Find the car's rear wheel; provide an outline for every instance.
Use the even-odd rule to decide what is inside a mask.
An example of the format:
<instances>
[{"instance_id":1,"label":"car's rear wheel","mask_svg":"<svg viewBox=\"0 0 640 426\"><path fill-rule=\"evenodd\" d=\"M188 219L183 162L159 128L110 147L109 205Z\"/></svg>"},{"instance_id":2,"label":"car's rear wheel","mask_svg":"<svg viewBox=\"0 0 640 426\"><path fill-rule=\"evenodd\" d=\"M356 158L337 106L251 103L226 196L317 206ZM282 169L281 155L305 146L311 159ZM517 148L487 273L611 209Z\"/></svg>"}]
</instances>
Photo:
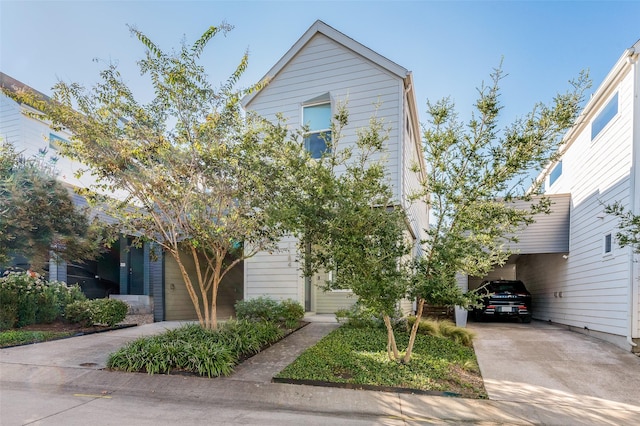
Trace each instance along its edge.
<instances>
[{"instance_id":1,"label":"car's rear wheel","mask_svg":"<svg viewBox=\"0 0 640 426\"><path fill-rule=\"evenodd\" d=\"M521 317L522 324L523 323L530 323L532 319L530 315L528 315Z\"/></svg>"}]
</instances>

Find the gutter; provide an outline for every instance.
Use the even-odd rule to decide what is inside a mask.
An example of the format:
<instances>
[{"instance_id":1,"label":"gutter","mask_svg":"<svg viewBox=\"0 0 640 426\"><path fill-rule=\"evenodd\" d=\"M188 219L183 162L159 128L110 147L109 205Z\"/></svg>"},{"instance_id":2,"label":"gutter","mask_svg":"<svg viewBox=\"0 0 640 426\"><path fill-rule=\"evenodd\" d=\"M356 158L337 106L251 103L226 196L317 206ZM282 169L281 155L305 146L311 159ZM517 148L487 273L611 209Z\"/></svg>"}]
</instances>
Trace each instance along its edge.
<instances>
[{"instance_id":1,"label":"gutter","mask_svg":"<svg viewBox=\"0 0 640 426\"><path fill-rule=\"evenodd\" d=\"M631 65L633 78L634 96L632 107L632 166L630 172L630 208L633 215L640 215L640 197L638 197L638 188L640 182L640 73L638 62L640 46L640 42L628 50L626 61ZM639 267L635 261L636 254L633 247L629 247L629 304L628 308L629 322L629 329L627 337L627 342L633 347L639 346L633 340L634 335L640 337L638 326L640 306L638 288L640 285L640 278L638 274Z\"/></svg>"}]
</instances>

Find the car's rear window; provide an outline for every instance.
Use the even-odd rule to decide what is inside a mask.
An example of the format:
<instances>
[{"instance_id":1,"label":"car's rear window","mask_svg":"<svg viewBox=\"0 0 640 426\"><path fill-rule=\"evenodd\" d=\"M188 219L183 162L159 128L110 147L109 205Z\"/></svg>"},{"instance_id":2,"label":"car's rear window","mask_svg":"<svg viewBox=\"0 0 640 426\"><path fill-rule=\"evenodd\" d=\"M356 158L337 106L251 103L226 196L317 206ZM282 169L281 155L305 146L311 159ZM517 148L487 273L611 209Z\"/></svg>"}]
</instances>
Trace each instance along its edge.
<instances>
[{"instance_id":1,"label":"car's rear window","mask_svg":"<svg viewBox=\"0 0 640 426\"><path fill-rule=\"evenodd\" d=\"M499 293L508 291L511 292L525 292L527 291L523 283L519 281L512 282L490 282L487 286L488 290L493 293Z\"/></svg>"}]
</instances>

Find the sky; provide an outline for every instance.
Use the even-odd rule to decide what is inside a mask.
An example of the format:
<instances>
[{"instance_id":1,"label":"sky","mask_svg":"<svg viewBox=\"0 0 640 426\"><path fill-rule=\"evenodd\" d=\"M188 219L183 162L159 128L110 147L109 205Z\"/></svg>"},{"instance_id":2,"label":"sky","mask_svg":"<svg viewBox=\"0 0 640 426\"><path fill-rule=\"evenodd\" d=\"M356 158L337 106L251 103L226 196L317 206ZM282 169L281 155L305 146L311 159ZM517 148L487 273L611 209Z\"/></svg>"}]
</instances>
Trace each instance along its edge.
<instances>
[{"instance_id":1,"label":"sky","mask_svg":"<svg viewBox=\"0 0 640 426\"><path fill-rule=\"evenodd\" d=\"M450 96L456 104L462 121L468 120L479 87L500 63L507 76L502 82L503 119L506 123L527 113L539 101L549 102L556 93L569 89L568 81L588 68L596 90L622 53L640 38L640 1L447 1L229 1L0 1L0 71L46 94L51 94L51 87L59 80L90 86L99 80L99 71L111 63L117 64L123 75L144 101L152 95L138 73L136 62L144 56L144 46L130 35L127 25L136 27L165 51L179 47L181 42L193 43L209 26L227 22L235 28L224 37L216 35L203 56L203 63L213 83L222 82L233 71L245 50L249 52L249 67L239 84L245 87L260 80L318 18L362 44L413 72L420 121L425 121L426 102Z\"/></svg>"}]
</instances>

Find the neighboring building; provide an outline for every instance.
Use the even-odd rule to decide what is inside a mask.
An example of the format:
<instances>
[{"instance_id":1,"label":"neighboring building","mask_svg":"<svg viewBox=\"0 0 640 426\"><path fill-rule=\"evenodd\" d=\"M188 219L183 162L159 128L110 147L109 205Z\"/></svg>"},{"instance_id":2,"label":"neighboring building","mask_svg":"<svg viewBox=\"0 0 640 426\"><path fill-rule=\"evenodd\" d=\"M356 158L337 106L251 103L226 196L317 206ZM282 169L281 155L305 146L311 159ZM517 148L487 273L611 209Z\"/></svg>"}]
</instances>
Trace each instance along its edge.
<instances>
[{"instance_id":1,"label":"neighboring building","mask_svg":"<svg viewBox=\"0 0 640 426\"><path fill-rule=\"evenodd\" d=\"M49 279L64 281L70 284L78 283L89 298L105 297L111 294L125 296L132 296L133 303L154 308L154 318L161 321L164 317L162 296L163 264L162 259L154 260L149 254L151 245L147 244L140 248L131 247L128 239L124 237L113 246L111 250L96 261L89 261L79 264L69 264L62 262L50 261L47 273ZM79 178L74 175L83 167L80 163L61 156L57 153L61 144L67 143L71 136L69 132L53 130L46 121L37 118L38 111L27 105L18 103L0 91L0 137L11 144L26 158L39 157L45 166L53 168L59 180L69 188L71 197L76 205L85 206L87 201L73 192L72 188L87 187L95 182L91 175L86 174ZM47 100L47 96L0 72L0 87L10 90L24 89L32 91ZM104 216L102 220L110 220Z\"/></svg>"},{"instance_id":2,"label":"neighboring building","mask_svg":"<svg viewBox=\"0 0 640 426\"><path fill-rule=\"evenodd\" d=\"M355 144L356 129L368 127L370 118L375 114L391 130L385 148L385 161L388 178L394 189L394 198L409 211L408 233L415 243L416 251L428 225L428 211L425 202L415 202L410 206L406 201L409 195L418 188L425 175L416 102L411 72L350 38L321 21L316 21L266 75L270 83L261 90L244 98L242 106L274 121L278 112L285 117L292 131L308 125L310 131L305 141L313 156L319 156L325 147L320 134L329 130L331 118L338 102L347 102L349 121L340 143L342 147ZM349 292L341 291L322 292L317 285L328 278L328 274L319 274L311 279L303 278L297 258L297 241L293 238L282 240L281 251L273 254L264 252L244 261L244 296L249 299L261 296L270 296L282 299L290 298L303 304L307 312L330 313L353 304L356 300ZM414 164L418 166L419 172L412 172ZM405 303L403 309L408 311L411 305Z\"/></svg>"},{"instance_id":3,"label":"neighboring building","mask_svg":"<svg viewBox=\"0 0 640 426\"><path fill-rule=\"evenodd\" d=\"M625 51L588 102L573 128L565 136L560 158L546 169L546 192L557 202L552 215L539 217L540 221L522 233L519 254L513 257L505 268L492 272L490 278L522 279L533 295L533 318L566 325L573 329L611 342L625 349L640 352L640 257L634 254L631 247L621 248L616 241L618 219L604 213L604 206L619 202L636 215L640 215L640 70L639 65L640 41ZM469 280L469 287L475 288L477 280ZM543 250L531 250L545 246Z\"/></svg>"}]
</instances>

